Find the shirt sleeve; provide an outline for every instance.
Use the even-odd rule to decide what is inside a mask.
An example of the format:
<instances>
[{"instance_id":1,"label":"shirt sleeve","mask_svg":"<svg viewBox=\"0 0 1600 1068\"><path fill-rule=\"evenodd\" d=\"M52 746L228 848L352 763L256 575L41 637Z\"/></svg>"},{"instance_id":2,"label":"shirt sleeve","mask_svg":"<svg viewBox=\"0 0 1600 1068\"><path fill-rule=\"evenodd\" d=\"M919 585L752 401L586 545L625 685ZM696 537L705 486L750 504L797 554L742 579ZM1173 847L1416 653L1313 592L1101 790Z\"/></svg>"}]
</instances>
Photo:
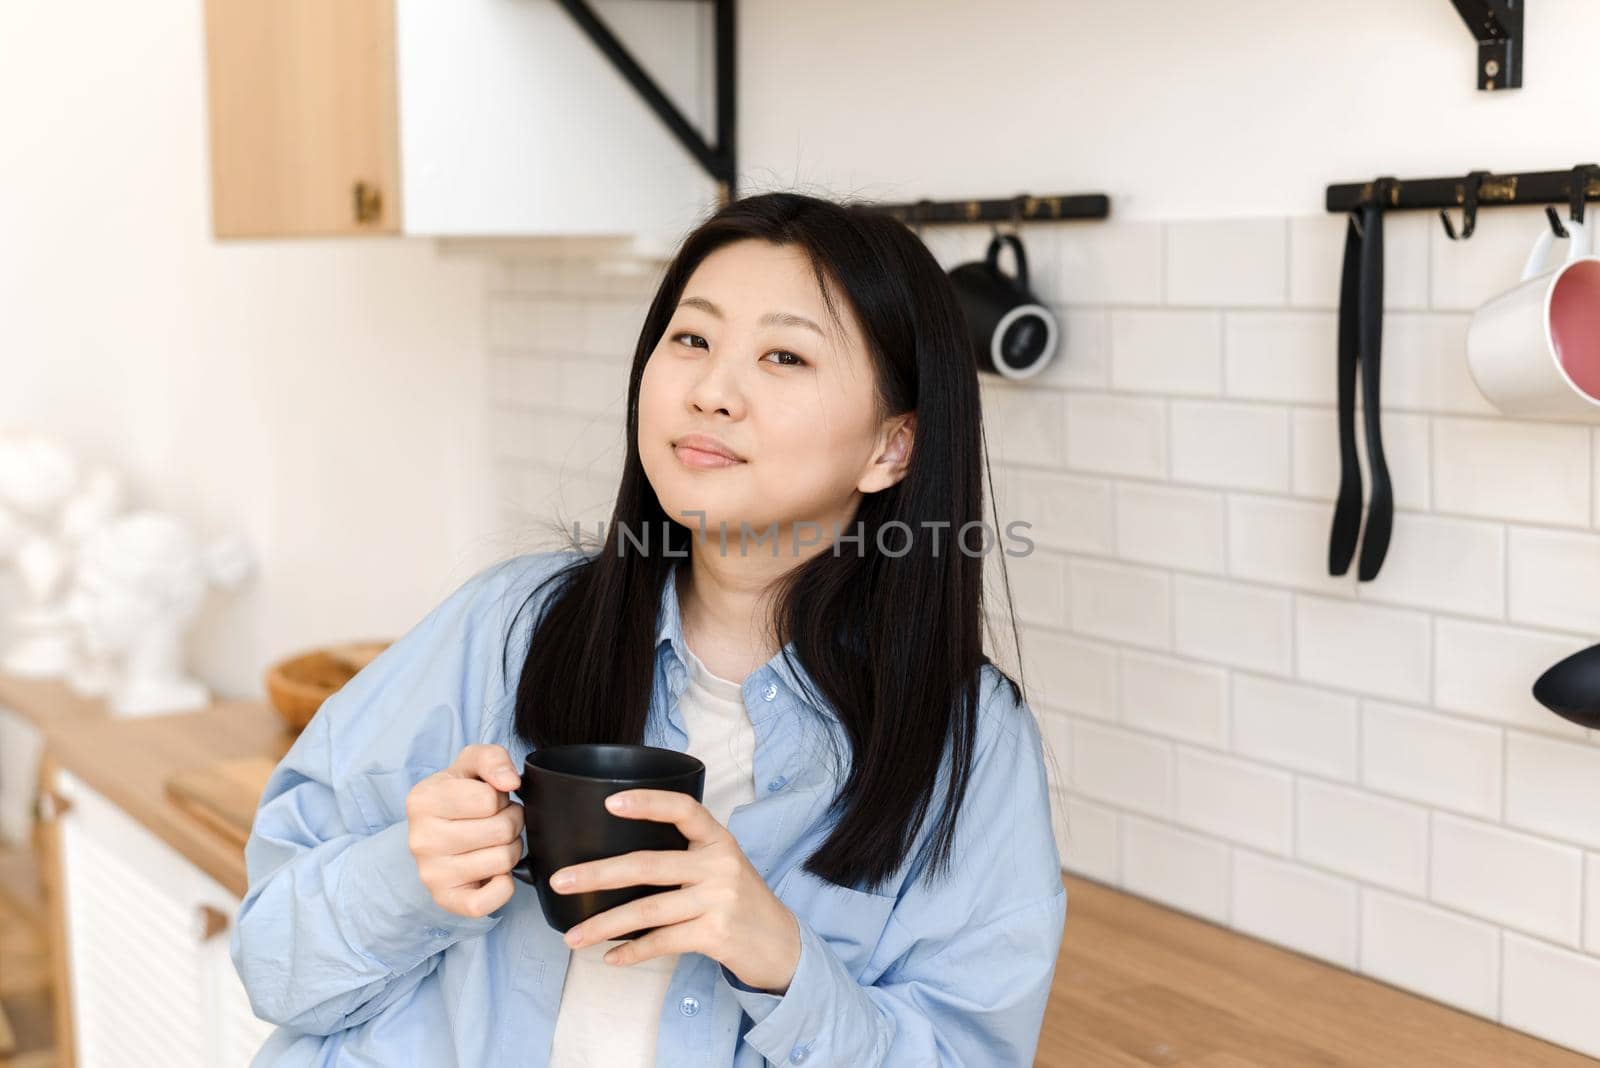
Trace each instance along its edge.
<instances>
[{"instance_id":1,"label":"shirt sleeve","mask_svg":"<svg viewBox=\"0 0 1600 1068\"><path fill-rule=\"evenodd\" d=\"M743 1039L773 1064L867 1068L1022 1068L1033 1063L1064 929L1067 900L1051 818L1050 797L1039 730L1028 707L997 685L985 684L982 721L989 726L990 742L980 745L960 817L949 881L907 888L896 905L874 960L886 954L891 962L872 983L857 982L828 943L800 916L801 953L794 976L782 996L749 988L723 966L720 972L754 1024Z\"/></svg>"},{"instance_id":2,"label":"shirt sleeve","mask_svg":"<svg viewBox=\"0 0 1600 1068\"><path fill-rule=\"evenodd\" d=\"M326 1034L361 1023L406 994L438 966L439 953L457 940L484 932L498 923L498 914L467 918L439 907L421 882L409 845L404 798L415 783L450 764L464 746L482 739L487 709L507 698L502 663L507 600L522 557L486 568L466 582L326 700L268 779L244 853L249 884L230 937L230 954L257 1017L303 1032Z\"/></svg>"}]
</instances>

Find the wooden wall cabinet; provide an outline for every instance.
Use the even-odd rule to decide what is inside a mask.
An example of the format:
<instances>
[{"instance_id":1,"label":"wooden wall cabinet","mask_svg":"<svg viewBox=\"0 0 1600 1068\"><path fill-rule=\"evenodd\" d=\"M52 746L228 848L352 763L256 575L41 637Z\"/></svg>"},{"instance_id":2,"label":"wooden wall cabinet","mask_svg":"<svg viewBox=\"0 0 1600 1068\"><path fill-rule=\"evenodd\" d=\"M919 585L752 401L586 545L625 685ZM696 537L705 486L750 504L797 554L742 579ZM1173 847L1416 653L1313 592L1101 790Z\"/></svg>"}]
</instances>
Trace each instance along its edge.
<instances>
[{"instance_id":1,"label":"wooden wall cabinet","mask_svg":"<svg viewBox=\"0 0 1600 1068\"><path fill-rule=\"evenodd\" d=\"M441 236L679 236L716 205L717 187L555 0L205 0L213 227L217 238L241 238L407 234ZM639 0L594 0L594 8L702 134L710 134L714 115L714 66L710 5Z\"/></svg>"}]
</instances>

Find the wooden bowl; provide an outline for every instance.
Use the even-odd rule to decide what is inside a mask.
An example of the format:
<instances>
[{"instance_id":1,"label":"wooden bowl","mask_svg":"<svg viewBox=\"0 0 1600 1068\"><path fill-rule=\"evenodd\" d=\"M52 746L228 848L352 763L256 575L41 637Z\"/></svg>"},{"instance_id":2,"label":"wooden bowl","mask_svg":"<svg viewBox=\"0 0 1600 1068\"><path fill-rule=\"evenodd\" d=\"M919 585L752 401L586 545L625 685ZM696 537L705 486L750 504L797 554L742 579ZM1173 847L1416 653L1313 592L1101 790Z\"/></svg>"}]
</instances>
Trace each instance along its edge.
<instances>
[{"instance_id":1,"label":"wooden bowl","mask_svg":"<svg viewBox=\"0 0 1600 1068\"><path fill-rule=\"evenodd\" d=\"M265 674L265 683L270 702L292 731L298 732L304 729L323 702L352 678L391 643L385 640L346 643L299 654L272 665Z\"/></svg>"}]
</instances>

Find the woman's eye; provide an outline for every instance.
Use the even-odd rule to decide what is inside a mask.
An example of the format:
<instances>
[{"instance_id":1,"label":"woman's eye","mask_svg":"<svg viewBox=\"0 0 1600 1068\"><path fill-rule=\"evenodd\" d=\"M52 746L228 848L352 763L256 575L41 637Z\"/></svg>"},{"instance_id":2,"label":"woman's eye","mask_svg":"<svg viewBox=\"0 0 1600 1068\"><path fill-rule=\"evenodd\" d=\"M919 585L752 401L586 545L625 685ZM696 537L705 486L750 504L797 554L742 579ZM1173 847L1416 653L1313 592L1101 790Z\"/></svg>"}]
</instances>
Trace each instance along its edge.
<instances>
[{"instance_id":1,"label":"woman's eye","mask_svg":"<svg viewBox=\"0 0 1600 1068\"><path fill-rule=\"evenodd\" d=\"M803 358L791 352L784 350L774 350L766 355L786 356L788 361L780 361L780 366L803 366L807 364ZM671 340L676 341L688 338L704 343L705 339L699 335L687 332L682 332L672 336ZM700 347L690 342L689 348ZM704 346L709 348L708 342Z\"/></svg>"}]
</instances>

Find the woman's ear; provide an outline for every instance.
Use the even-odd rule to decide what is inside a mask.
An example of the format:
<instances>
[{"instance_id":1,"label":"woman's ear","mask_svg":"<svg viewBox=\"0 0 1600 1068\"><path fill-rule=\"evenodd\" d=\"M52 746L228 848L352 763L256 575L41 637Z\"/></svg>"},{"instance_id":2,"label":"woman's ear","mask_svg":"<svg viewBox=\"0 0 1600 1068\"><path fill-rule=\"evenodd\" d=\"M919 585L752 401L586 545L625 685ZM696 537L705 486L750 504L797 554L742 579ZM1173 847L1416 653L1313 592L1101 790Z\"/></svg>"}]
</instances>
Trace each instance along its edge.
<instances>
[{"instance_id":1,"label":"woman's ear","mask_svg":"<svg viewBox=\"0 0 1600 1068\"><path fill-rule=\"evenodd\" d=\"M907 472L914 443L915 412L885 421L873 460L858 483L858 489L864 493L876 492L893 485L902 479Z\"/></svg>"}]
</instances>

